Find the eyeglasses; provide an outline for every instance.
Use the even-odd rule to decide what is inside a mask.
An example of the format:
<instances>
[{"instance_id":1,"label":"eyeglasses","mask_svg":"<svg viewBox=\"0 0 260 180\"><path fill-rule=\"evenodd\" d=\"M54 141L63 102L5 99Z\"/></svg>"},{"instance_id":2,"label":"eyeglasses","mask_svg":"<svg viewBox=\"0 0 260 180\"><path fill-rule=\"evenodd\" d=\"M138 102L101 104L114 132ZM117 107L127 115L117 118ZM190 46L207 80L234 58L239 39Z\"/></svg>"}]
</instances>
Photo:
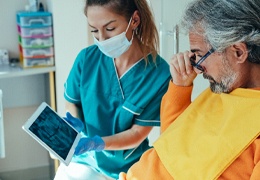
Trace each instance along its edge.
<instances>
[{"instance_id":1,"label":"eyeglasses","mask_svg":"<svg viewBox=\"0 0 260 180\"><path fill-rule=\"evenodd\" d=\"M196 68L200 71L202 72L206 71L204 69L200 64L211 54L215 51L213 48L209 50L205 55L201 57L199 61L197 63L195 62L196 60L196 55L194 54L195 55L191 57L190 60L192 66Z\"/></svg>"}]
</instances>

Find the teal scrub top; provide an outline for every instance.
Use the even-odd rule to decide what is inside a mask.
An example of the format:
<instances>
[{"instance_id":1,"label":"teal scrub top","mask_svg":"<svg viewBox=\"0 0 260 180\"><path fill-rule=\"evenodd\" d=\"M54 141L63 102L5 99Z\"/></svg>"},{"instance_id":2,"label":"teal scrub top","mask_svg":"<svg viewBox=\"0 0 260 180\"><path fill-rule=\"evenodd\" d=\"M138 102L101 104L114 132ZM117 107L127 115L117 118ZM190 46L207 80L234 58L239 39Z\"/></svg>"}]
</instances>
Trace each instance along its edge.
<instances>
[{"instance_id":1,"label":"teal scrub top","mask_svg":"<svg viewBox=\"0 0 260 180\"><path fill-rule=\"evenodd\" d=\"M84 49L78 54L65 84L65 89L64 96L67 101L76 104L82 108L85 124L85 134L90 137L95 135L104 136L110 136L129 129L134 123L143 126L160 126L160 105L162 97L167 90L170 78L169 64L157 54L155 65L150 54L148 57L148 63L146 64L145 60L141 59L119 78L116 69L113 59L103 54L95 44ZM110 177L117 178L120 172L126 172L132 164L138 161L143 152L150 148L147 139L137 147L133 149L111 151L105 150L101 152L88 152L79 156L75 156L72 161L85 164L90 165L97 170L102 172Z\"/></svg>"}]
</instances>

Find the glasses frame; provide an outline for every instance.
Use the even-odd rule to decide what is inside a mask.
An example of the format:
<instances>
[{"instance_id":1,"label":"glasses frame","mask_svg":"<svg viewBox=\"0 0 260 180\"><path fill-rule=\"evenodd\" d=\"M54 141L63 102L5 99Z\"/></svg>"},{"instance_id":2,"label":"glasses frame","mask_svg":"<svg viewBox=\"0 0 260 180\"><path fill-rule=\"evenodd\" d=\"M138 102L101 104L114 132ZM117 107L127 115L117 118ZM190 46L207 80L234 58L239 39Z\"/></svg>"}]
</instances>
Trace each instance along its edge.
<instances>
[{"instance_id":1,"label":"glasses frame","mask_svg":"<svg viewBox=\"0 0 260 180\"><path fill-rule=\"evenodd\" d=\"M213 48L209 50L205 55L201 57L197 63L195 62L196 58L196 57L195 53L194 56L191 57L190 60L192 66L196 68L200 71L202 72L206 71L204 69L200 64L204 61L206 61L204 60L216 50Z\"/></svg>"}]
</instances>

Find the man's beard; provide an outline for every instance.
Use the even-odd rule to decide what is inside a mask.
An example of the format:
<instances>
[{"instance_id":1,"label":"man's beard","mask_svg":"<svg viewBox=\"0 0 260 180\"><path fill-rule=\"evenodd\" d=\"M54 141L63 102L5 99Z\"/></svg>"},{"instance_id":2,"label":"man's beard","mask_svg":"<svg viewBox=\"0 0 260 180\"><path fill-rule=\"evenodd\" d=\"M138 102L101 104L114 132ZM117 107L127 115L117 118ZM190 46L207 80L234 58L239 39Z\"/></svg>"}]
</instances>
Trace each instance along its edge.
<instances>
[{"instance_id":1,"label":"man's beard","mask_svg":"<svg viewBox=\"0 0 260 180\"><path fill-rule=\"evenodd\" d=\"M211 76L204 73L203 72L203 77L206 79L208 79L210 84L210 88L212 92L220 94L221 93L230 93L233 89L233 85L237 77L237 74L233 71L231 67L228 63L227 58L223 59L223 66L220 70L219 76L220 78L220 82L218 82Z\"/></svg>"}]
</instances>

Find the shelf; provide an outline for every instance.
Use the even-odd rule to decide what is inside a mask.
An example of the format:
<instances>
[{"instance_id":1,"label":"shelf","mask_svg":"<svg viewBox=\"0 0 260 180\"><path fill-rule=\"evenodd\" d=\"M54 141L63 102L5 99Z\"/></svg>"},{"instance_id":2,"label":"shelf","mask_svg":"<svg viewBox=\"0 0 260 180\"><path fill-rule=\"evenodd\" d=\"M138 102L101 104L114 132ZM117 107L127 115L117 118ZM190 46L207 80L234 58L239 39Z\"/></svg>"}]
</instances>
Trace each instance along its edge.
<instances>
[{"instance_id":1,"label":"shelf","mask_svg":"<svg viewBox=\"0 0 260 180\"><path fill-rule=\"evenodd\" d=\"M28 68L22 68L18 65L13 66L9 65L5 65L1 64L0 67L0 79L5 78L18 77L31 75L42 74L46 73L53 72L56 70L55 66L46 67Z\"/></svg>"},{"instance_id":2,"label":"shelf","mask_svg":"<svg viewBox=\"0 0 260 180\"><path fill-rule=\"evenodd\" d=\"M12 65L6 65L0 64L0 89L2 89L4 95L3 98L3 104L5 108L9 108L27 106L38 105L44 101L49 102L52 108L56 109L55 81L55 70L56 70L55 66L44 67L30 68L23 68L17 64L16 66Z\"/></svg>"}]
</instances>

